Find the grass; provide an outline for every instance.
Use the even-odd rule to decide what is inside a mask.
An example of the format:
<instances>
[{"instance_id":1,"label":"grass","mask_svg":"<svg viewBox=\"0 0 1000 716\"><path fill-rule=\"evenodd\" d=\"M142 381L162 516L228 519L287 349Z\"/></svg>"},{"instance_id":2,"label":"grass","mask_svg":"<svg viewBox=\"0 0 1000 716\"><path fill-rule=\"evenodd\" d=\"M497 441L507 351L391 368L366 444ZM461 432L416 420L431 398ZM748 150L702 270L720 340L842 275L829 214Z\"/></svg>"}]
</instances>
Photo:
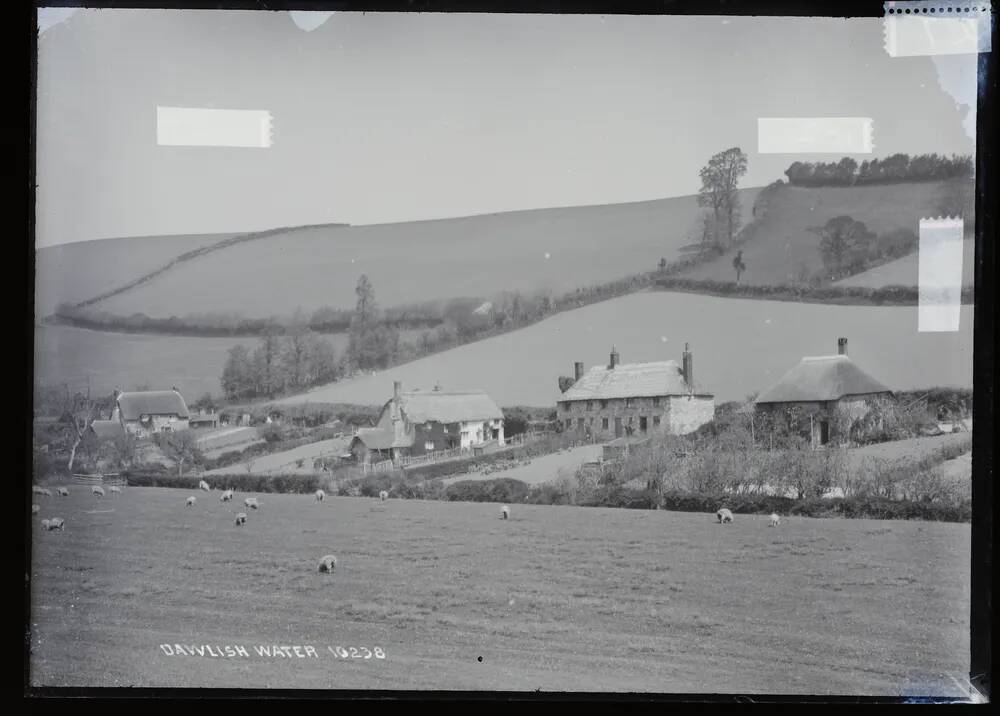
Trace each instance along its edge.
<instances>
[{"instance_id":1,"label":"grass","mask_svg":"<svg viewBox=\"0 0 1000 716\"><path fill-rule=\"evenodd\" d=\"M824 269L818 246L820 238L809 231L810 227L821 226L834 216L847 215L866 224L869 229L879 234L900 228L907 228L918 234L919 218L940 215L939 205L949 184L945 181L856 187L782 187L770 199L767 213L761 220L753 238L741 247L746 268L740 283L767 285L795 283L803 266L808 274L820 272ZM685 278L727 281L735 280L732 251L714 260L682 273ZM913 281L889 281L879 284L865 284L874 287L893 284L916 285L915 276Z\"/></svg>"},{"instance_id":2,"label":"grass","mask_svg":"<svg viewBox=\"0 0 1000 716\"><path fill-rule=\"evenodd\" d=\"M642 202L510 212L452 219L352 227L320 226L303 228L264 239L237 244L184 263L135 288L94 304L96 308L125 316L139 311L155 318L204 312L209 305L213 311L238 311L250 317L290 314L300 307L308 311L323 305L353 307L356 279L363 272L372 280L380 306L388 306L434 299L488 295L504 289L531 291L546 287L558 292L654 268L661 257L673 260L681 246L689 243L701 210L693 196ZM744 204L751 206L759 189L742 189ZM264 289L275 284L276 277L281 277L281 292ZM122 285L139 276L122 273L119 278Z\"/></svg>"},{"instance_id":3,"label":"grass","mask_svg":"<svg viewBox=\"0 0 1000 716\"><path fill-rule=\"evenodd\" d=\"M76 486L69 498L46 498L33 521L30 683L53 686L93 686L432 689L959 695L953 679L968 672L969 526L952 524L785 518L778 530L748 516L722 528L706 514L516 505L509 521L499 520L498 505L338 498L317 503L309 496L265 495L244 529L232 526L232 510L203 492L194 508L182 506L188 490L128 488L120 498L98 501ZM251 658L166 657L159 644L245 645ZM316 659L257 657L254 644L313 645ZM325 649L329 645L383 648L387 658L337 660ZM66 532L41 532L39 520L54 515L66 518ZM335 575L319 575L316 561L325 553L338 555Z\"/></svg>"},{"instance_id":4,"label":"grass","mask_svg":"<svg viewBox=\"0 0 1000 716\"><path fill-rule=\"evenodd\" d=\"M696 383L715 395L716 403L743 399L751 392L765 390L804 356L834 354L837 336L849 336L851 357L890 388L903 390L924 385L972 386L972 306L962 306L960 331L952 333L918 333L916 308L830 305L744 299L732 299L651 290L561 313L525 328L430 356L369 376L329 385L275 402L289 404L307 401L379 404L390 396L394 379L408 388L429 388L439 381L444 389L484 389L501 405L520 404L553 407L559 395L557 376L572 375L574 361L583 361L587 367L606 363L612 342L617 346L623 363L681 359L684 343L691 343Z\"/></svg>"}]
</instances>

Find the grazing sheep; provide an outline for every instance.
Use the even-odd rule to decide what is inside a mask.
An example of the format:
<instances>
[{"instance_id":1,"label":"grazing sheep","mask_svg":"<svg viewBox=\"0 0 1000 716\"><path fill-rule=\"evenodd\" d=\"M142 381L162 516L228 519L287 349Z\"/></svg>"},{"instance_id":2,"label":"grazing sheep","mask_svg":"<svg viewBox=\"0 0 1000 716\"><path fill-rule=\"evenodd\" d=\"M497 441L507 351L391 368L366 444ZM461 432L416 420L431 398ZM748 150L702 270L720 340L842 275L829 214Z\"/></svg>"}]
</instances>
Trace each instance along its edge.
<instances>
[{"instance_id":1,"label":"grazing sheep","mask_svg":"<svg viewBox=\"0 0 1000 716\"><path fill-rule=\"evenodd\" d=\"M41 511L40 510L40 506L36 504L32 504L32 514L36 514Z\"/></svg>"},{"instance_id":2,"label":"grazing sheep","mask_svg":"<svg viewBox=\"0 0 1000 716\"><path fill-rule=\"evenodd\" d=\"M318 489L315 493L315 499L318 501L323 501L325 498L325 493L322 489Z\"/></svg>"},{"instance_id":3,"label":"grazing sheep","mask_svg":"<svg viewBox=\"0 0 1000 716\"><path fill-rule=\"evenodd\" d=\"M53 493L47 488L43 488L40 493L42 495L51 497Z\"/></svg>"},{"instance_id":4,"label":"grazing sheep","mask_svg":"<svg viewBox=\"0 0 1000 716\"><path fill-rule=\"evenodd\" d=\"M381 501L385 501L389 498L389 494L387 491L383 490L379 492L379 497Z\"/></svg>"},{"instance_id":5,"label":"grazing sheep","mask_svg":"<svg viewBox=\"0 0 1000 716\"><path fill-rule=\"evenodd\" d=\"M122 491L121 487L117 486L112 486L108 489L111 494L120 494L123 492Z\"/></svg>"},{"instance_id":6,"label":"grazing sheep","mask_svg":"<svg viewBox=\"0 0 1000 716\"><path fill-rule=\"evenodd\" d=\"M242 526L246 524L247 516L245 513L240 513L236 515L235 522L235 526Z\"/></svg>"},{"instance_id":7,"label":"grazing sheep","mask_svg":"<svg viewBox=\"0 0 1000 716\"><path fill-rule=\"evenodd\" d=\"M56 517L56 518L47 519L43 519L41 523L44 529L49 530L64 530L64 520L61 518Z\"/></svg>"},{"instance_id":8,"label":"grazing sheep","mask_svg":"<svg viewBox=\"0 0 1000 716\"><path fill-rule=\"evenodd\" d=\"M509 519L510 511L508 506L505 505L501 507L501 519Z\"/></svg>"},{"instance_id":9,"label":"grazing sheep","mask_svg":"<svg viewBox=\"0 0 1000 716\"><path fill-rule=\"evenodd\" d=\"M256 510L259 509L259 504L256 498L252 497L247 497L244 502L245 507Z\"/></svg>"},{"instance_id":10,"label":"grazing sheep","mask_svg":"<svg viewBox=\"0 0 1000 716\"><path fill-rule=\"evenodd\" d=\"M209 492L211 488L207 482L203 480L201 480L198 485L199 489L204 491Z\"/></svg>"},{"instance_id":11,"label":"grazing sheep","mask_svg":"<svg viewBox=\"0 0 1000 716\"><path fill-rule=\"evenodd\" d=\"M220 502L230 502L233 498L233 489L226 489L220 496Z\"/></svg>"},{"instance_id":12,"label":"grazing sheep","mask_svg":"<svg viewBox=\"0 0 1000 716\"><path fill-rule=\"evenodd\" d=\"M34 494L41 495L45 493L44 489L37 485L33 485L32 488L32 494Z\"/></svg>"},{"instance_id":13,"label":"grazing sheep","mask_svg":"<svg viewBox=\"0 0 1000 716\"><path fill-rule=\"evenodd\" d=\"M731 511L726 508L721 508L717 513L718 522L722 524L729 523L733 522L733 516Z\"/></svg>"},{"instance_id":14,"label":"grazing sheep","mask_svg":"<svg viewBox=\"0 0 1000 716\"><path fill-rule=\"evenodd\" d=\"M92 494L96 496L101 497L105 496L105 492L103 487L96 485L92 487Z\"/></svg>"},{"instance_id":15,"label":"grazing sheep","mask_svg":"<svg viewBox=\"0 0 1000 716\"><path fill-rule=\"evenodd\" d=\"M318 571L322 573L332 573L336 566L336 557L333 555L326 555L321 558L319 564Z\"/></svg>"},{"instance_id":16,"label":"grazing sheep","mask_svg":"<svg viewBox=\"0 0 1000 716\"><path fill-rule=\"evenodd\" d=\"M778 514L772 513L770 517L769 526L772 527L777 527L780 521L780 518Z\"/></svg>"},{"instance_id":17,"label":"grazing sheep","mask_svg":"<svg viewBox=\"0 0 1000 716\"><path fill-rule=\"evenodd\" d=\"M69 492L68 488L64 487L61 487L57 489L57 494L61 496L68 497L70 493Z\"/></svg>"},{"instance_id":18,"label":"grazing sheep","mask_svg":"<svg viewBox=\"0 0 1000 716\"><path fill-rule=\"evenodd\" d=\"M193 496L191 496L186 499L185 503L186 507L190 507L194 505L197 499Z\"/></svg>"}]
</instances>

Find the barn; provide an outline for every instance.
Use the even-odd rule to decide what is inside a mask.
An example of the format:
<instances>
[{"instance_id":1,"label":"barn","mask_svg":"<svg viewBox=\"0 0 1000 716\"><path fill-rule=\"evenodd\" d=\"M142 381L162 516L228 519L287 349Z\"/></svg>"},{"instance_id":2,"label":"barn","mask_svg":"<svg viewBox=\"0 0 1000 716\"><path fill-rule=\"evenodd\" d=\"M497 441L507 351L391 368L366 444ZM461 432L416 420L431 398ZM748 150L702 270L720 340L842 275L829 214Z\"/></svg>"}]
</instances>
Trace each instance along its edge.
<instances>
[{"instance_id":1,"label":"barn","mask_svg":"<svg viewBox=\"0 0 1000 716\"><path fill-rule=\"evenodd\" d=\"M754 402L754 411L774 414L796 410L808 416L810 441L813 447L821 447L845 437L837 434L837 416L847 418L848 422L856 422L866 417L879 401L892 401L893 394L891 390L852 361L847 354L847 338L838 338L838 354L828 356L804 357L775 384L761 394Z\"/></svg>"},{"instance_id":2,"label":"barn","mask_svg":"<svg viewBox=\"0 0 1000 716\"><path fill-rule=\"evenodd\" d=\"M557 403L557 418L563 429L599 440L606 440L635 435L640 437L655 434L688 434L714 418L714 395L696 388L693 378L693 358L686 344L681 366L674 360L621 365L619 353L613 347L608 366L597 366L584 373L582 362L575 363L575 378L560 380L560 387L565 391Z\"/></svg>"},{"instance_id":3,"label":"barn","mask_svg":"<svg viewBox=\"0 0 1000 716\"><path fill-rule=\"evenodd\" d=\"M420 455L447 450L464 450L494 444L500 446L504 445L503 413L493 400L484 391L402 390L401 382L394 382L393 397L383 406L374 427L359 429L352 440L350 450L358 463Z\"/></svg>"}]
</instances>

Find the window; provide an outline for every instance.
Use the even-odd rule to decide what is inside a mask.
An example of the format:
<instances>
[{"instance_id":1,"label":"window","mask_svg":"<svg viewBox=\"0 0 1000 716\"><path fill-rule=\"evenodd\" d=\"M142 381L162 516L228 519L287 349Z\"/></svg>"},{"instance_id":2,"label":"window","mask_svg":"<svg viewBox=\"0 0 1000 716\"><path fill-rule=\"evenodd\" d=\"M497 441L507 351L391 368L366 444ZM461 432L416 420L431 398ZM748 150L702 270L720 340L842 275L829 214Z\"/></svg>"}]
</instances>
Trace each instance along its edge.
<instances>
[{"instance_id":1,"label":"window","mask_svg":"<svg viewBox=\"0 0 1000 716\"><path fill-rule=\"evenodd\" d=\"M602 409L607 408L607 405L608 401L606 400L601 400L600 402L600 406Z\"/></svg>"},{"instance_id":2,"label":"window","mask_svg":"<svg viewBox=\"0 0 1000 716\"><path fill-rule=\"evenodd\" d=\"M609 426L609 419L607 418L602 418L602 429L604 430L608 430Z\"/></svg>"},{"instance_id":3,"label":"window","mask_svg":"<svg viewBox=\"0 0 1000 716\"><path fill-rule=\"evenodd\" d=\"M580 431L584 429L584 418L578 418L577 423L577 427Z\"/></svg>"},{"instance_id":4,"label":"window","mask_svg":"<svg viewBox=\"0 0 1000 716\"><path fill-rule=\"evenodd\" d=\"M593 410L593 401L587 401L586 408L586 410L590 411Z\"/></svg>"},{"instance_id":5,"label":"window","mask_svg":"<svg viewBox=\"0 0 1000 716\"><path fill-rule=\"evenodd\" d=\"M570 419L566 419L565 421L565 425L566 429L570 429L572 424L572 420Z\"/></svg>"},{"instance_id":6,"label":"window","mask_svg":"<svg viewBox=\"0 0 1000 716\"><path fill-rule=\"evenodd\" d=\"M657 428L660 424L660 416L654 416L653 419L653 426Z\"/></svg>"},{"instance_id":7,"label":"window","mask_svg":"<svg viewBox=\"0 0 1000 716\"><path fill-rule=\"evenodd\" d=\"M652 398L652 405L657 408L660 404L660 399L658 396Z\"/></svg>"},{"instance_id":8,"label":"window","mask_svg":"<svg viewBox=\"0 0 1000 716\"><path fill-rule=\"evenodd\" d=\"M639 421L639 429L642 433L647 431L647 418L644 416L640 416Z\"/></svg>"},{"instance_id":9,"label":"window","mask_svg":"<svg viewBox=\"0 0 1000 716\"><path fill-rule=\"evenodd\" d=\"M435 443L433 442L425 442L425 450L429 451L433 451L435 447Z\"/></svg>"},{"instance_id":10,"label":"window","mask_svg":"<svg viewBox=\"0 0 1000 716\"><path fill-rule=\"evenodd\" d=\"M626 398L625 401L625 407L632 407L633 403L633 399L631 398Z\"/></svg>"}]
</instances>

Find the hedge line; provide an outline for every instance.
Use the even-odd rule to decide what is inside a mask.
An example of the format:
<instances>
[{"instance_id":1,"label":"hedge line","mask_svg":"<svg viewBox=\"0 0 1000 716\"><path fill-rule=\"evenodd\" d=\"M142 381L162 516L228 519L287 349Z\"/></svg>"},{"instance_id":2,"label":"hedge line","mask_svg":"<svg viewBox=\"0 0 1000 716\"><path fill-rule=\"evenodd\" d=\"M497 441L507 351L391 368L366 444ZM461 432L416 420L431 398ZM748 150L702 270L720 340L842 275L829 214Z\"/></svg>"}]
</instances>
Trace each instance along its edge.
<instances>
[{"instance_id":1,"label":"hedge line","mask_svg":"<svg viewBox=\"0 0 1000 716\"><path fill-rule=\"evenodd\" d=\"M273 475L248 475L244 474L204 476L194 475L177 476L164 473L143 472L126 474L128 486L182 488L196 490L203 479L215 490L233 489L238 492L306 494L314 492L318 489L326 489L328 480L322 475L279 474Z\"/></svg>"},{"instance_id":2,"label":"hedge line","mask_svg":"<svg viewBox=\"0 0 1000 716\"><path fill-rule=\"evenodd\" d=\"M918 287L897 285L875 288L847 286L776 285L765 285L737 284L733 282L682 278L669 276L656 279L655 286L660 289L726 296L802 302L836 302L861 305L917 305L920 298ZM962 287L961 300L963 304L974 304L974 291L972 287Z\"/></svg>"}]
</instances>

